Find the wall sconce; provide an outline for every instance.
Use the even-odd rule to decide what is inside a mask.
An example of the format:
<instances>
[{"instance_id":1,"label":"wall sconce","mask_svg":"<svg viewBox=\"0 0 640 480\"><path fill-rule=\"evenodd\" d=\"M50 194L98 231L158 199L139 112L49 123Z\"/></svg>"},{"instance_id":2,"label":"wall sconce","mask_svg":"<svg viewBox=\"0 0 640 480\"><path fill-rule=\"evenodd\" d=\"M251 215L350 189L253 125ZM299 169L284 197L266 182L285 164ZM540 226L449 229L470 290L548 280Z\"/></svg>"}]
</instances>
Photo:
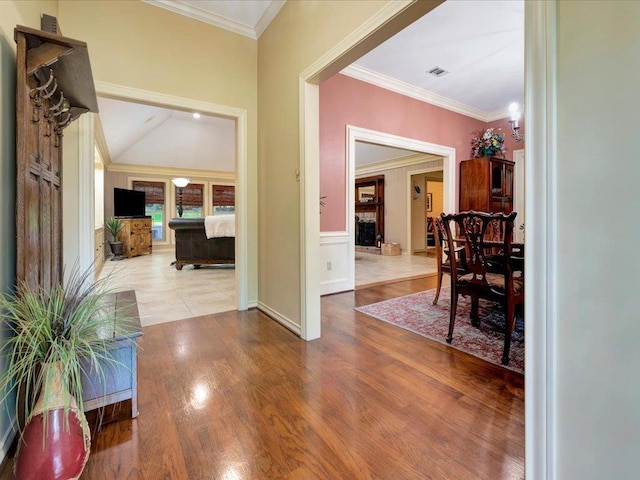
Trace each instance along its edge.
<instances>
[{"instance_id":1,"label":"wall sconce","mask_svg":"<svg viewBox=\"0 0 640 480\"><path fill-rule=\"evenodd\" d=\"M183 211L183 203L182 205L183 197L183 192L184 188L188 185L190 181L188 178L179 177L172 179L173 184L177 187L178 191L178 204L177 211L179 217L182 217Z\"/></svg>"},{"instance_id":2,"label":"wall sconce","mask_svg":"<svg viewBox=\"0 0 640 480\"><path fill-rule=\"evenodd\" d=\"M519 133L519 128L518 122L521 117L521 113L518 104L514 102L515 103L511 103L509 107L510 115L509 123L511 124L512 132L512 136L516 142L520 142L524 140L524 136Z\"/></svg>"}]
</instances>

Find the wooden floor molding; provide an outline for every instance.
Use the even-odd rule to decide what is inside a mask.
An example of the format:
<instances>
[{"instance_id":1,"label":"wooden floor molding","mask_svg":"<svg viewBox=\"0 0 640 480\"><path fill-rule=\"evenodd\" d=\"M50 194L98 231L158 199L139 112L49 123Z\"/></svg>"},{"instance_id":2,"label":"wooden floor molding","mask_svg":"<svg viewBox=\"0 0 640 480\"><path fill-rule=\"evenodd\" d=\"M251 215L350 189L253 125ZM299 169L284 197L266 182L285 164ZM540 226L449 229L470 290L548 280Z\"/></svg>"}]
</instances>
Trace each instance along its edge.
<instances>
[{"instance_id":1,"label":"wooden floor molding","mask_svg":"<svg viewBox=\"0 0 640 480\"><path fill-rule=\"evenodd\" d=\"M524 478L524 377L352 310L356 307L434 287L435 278L426 278L322 297L322 338L307 343L257 310L223 313L145 327L139 355L139 417L106 424L92 439L92 452L81 480L228 479L402 479L491 480ZM11 463L7 462L0 478L9 480Z\"/></svg>"}]
</instances>

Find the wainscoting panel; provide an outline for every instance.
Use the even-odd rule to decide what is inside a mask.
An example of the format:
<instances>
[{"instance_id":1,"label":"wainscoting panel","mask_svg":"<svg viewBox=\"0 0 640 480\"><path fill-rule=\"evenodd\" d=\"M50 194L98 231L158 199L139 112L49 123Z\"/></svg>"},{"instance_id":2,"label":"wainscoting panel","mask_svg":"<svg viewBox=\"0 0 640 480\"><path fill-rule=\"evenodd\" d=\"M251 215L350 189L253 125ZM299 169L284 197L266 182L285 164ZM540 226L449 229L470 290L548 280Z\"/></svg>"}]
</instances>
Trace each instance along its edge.
<instances>
[{"instance_id":1,"label":"wainscoting panel","mask_svg":"<svg viewBox=\"0 0 640 480\"><path fill-rule=\"evenodd\" d=\"M321 276L320 289L321 295L325 295L354 289L354 275L353 271L355 267L352 253L353 249L353 240L348 232L321 232L320 237L320 266Z\"/></svg>"}]
</instances>

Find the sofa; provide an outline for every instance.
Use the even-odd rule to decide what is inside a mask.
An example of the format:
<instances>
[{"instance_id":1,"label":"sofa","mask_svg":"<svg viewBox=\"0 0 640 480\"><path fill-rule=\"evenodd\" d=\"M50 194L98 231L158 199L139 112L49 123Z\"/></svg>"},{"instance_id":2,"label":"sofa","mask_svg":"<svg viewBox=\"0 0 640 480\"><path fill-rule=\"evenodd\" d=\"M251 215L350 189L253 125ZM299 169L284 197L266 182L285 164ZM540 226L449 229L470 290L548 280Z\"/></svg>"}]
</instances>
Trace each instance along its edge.
<instances>
[{"instance_id":1,"label":"sofa","mask_svg":"<svg viewBox=\"0 0 640 480\"><path fill-rule=\"evenodd\" d=\"M169 227L174 230L176 243L175 252L176 259L175 266L177 270L182 270L184 265L192 264L196 269L203 265L235 264L235 237L228 236L224 237L206 238L204 218L174 218L169 221Z\"/></svg>"}]
</instances>

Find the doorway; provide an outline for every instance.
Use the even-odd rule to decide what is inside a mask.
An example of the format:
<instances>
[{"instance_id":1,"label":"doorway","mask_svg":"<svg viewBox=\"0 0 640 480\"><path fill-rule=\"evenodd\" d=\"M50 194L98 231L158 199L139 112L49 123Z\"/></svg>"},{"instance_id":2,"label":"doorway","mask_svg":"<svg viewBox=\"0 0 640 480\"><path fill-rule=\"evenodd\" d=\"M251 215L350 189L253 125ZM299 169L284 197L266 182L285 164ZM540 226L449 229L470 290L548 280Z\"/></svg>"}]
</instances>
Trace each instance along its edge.
<instances>
[{"instance_id":1,"label":"doorway","mask_svg":"<svg viewBox=\"0 0 640 480\"><path fill-rule=\"evenodd\" d=\"M410 255L427 256L435 254L435 241L432 230L432 219L444 212L443 169L425 169L408 173L409 195L407 199L410 206L408 210L410 216L408 220L409 230L407 237L410 241L408 248Z\"/></svg>"},{"instance_id":2,"label":"doorway","mask_svg":"<svg viewBox=\"0 0 640 480\"><path fill-rule=\"evenodd\" d=\"M543 238L553 221L553 210L550 206L557 134L553 121L555 110L554 100L556 77L555 65L556 39L555 32L556 10L544 2L526 2L525 7L525 36L537 40L526 43L525 53L526 71L527 124L532 127L527 138L530 155L543 161L529 163L527 169L528 197L538 199L535 212L531 201L527 207L527 217L537 235ZM527 303L525 316L539 320L527 323L526 332L528 354L526 400L527 404L526 433L527 451L527 476L540 477L553 468L556 451L548 446L554 445L556 404L548 398L554 398L556 377L549 365L555 364L554 331L548 326L556 323L553 305L553 272L543 267L555 253L556 244L532 243L527 253L530 265L527 295L535 300ZM368 22L357 37L350 38L329 58L323 57L302 72L300 98L302 111L309 114L301 121L300 138L304 146L300 161L301 168L312 175L307 176L301 192L302 215L301 220L303 238L312 239L317 236L318 224L304 221L314 217L314 211L308 206L313 204L318 192L318 113L318 80L322 74L330 71L338 61L344 62L349 55L349 46L361 41L365 31L369 34L380 29L380 23ZM306 240L301 246L301 269L305 287L301 293L302 305L303 338L312 339L320 336L319 294L319 270L316 260L319 256L320 246ZM393 18L395 14L389 13L387 19ZM550 128L544 128L550 122Z\"/></svg>"},{"instance_id":3,"label":"doorway","mask_svg":"<svg viewBox=\"0 0 640 480\"><path fill-rule=\"evenodd\" d=\"M236 243L235 247L236 259L235 277L236 287L236 306L238 310L246 310L248 306L248 270L247 207L247 142L247 114L246 110L178 97L171 97L153 92L115 85L102 82L95 82L98 96L186 111L194 111L213 116L221 116L234 119L236 123L235 129L236 145L236 186L235 190L236 202Z\"/></svg>"},{"instance_id":4,"label":"doorway","mask_svg":"<svg viewBox=\"0 0 640 480\"><path fill-rule=\"evenodd\" d=\"M455 210L456 188L455 148L430 143L413 139L353 126L347 126L347 156L348 186L347 199L355 198L355 189L357 154L357 146L359 142L401 149L421 155L415 159L422 167L424 171L442 171L442 208L449 212ZM401 248L407 253L411 252L411 204L403 200L409 197L410 186L407 181L407 173L416 169L415 164L393 169L381 162L378 166L374 164L362 167L357 170L360 175L380 174L385 171L394 172L398 177L397 182L392 182L397 188L389 193L390 178L386 178L385 201L386 218L390 220L388 199L398 198L400 212L393 217L398 222L395 227L393 222L385 221L385 231L384 240L388 243L399 243ZM355 222L347 222L348 236L351 240L346 259L347 265L354 265L349 274L348 284L350 288L339 287L341 291L357 288L356 279ZM400 267L397 273L392 273L390 278L398 278L411 268L409 262L404 268ZM348 202L348 218L355 218L355 202ZM403 255L402 261L408 262L411 256ZM389 259L377 259L381 262ZM410 272L406 277L411 277ZM423 268L418 266L419 271Z\"/></svg>"}]
</instances>

